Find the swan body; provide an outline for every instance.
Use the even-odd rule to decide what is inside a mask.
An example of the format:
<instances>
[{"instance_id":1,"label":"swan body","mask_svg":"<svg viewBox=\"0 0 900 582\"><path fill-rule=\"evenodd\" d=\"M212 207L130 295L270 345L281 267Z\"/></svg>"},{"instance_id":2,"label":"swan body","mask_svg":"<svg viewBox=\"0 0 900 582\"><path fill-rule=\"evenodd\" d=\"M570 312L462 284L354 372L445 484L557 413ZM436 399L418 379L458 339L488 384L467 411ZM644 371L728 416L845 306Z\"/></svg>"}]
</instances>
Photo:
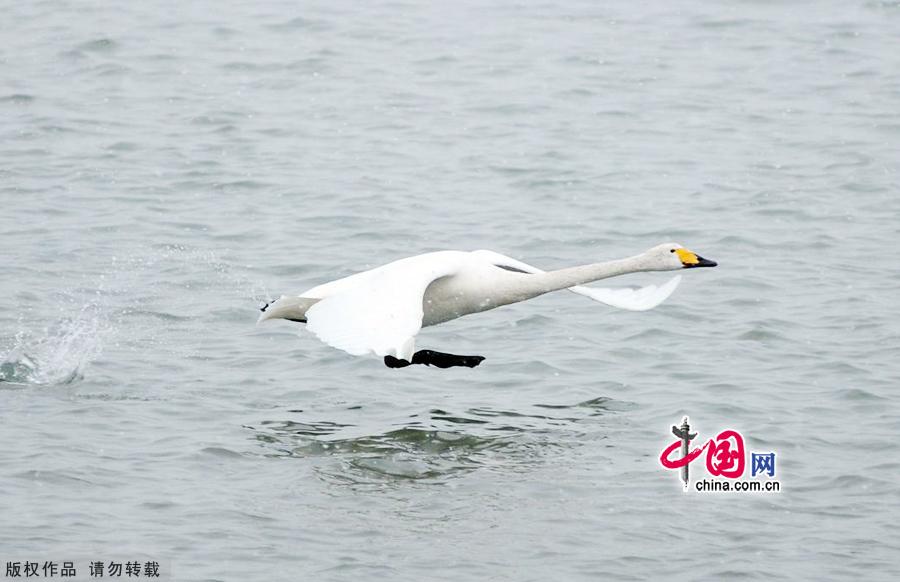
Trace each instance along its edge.
<instances>
[{"instance_id":1,"label":"swan body","mask_svg":"<svg viewBox=\"0 0 900 582\"><path fill-rule=\"evenodd\" d=\"M717 265L673 243L666 243L629 258L547 272L493 251L438 251L401 259L376 268L314 287L296 296L284 296L263 307L259 322L279 318L306 323L309 330L325 343L354 355L373 353L384 358L389 367L399 367L419 363L448 367L458 365L474 367L484 358L477 356L458 356L425 350L415 353L415 336L422 327L435 325L464 316L527 300L549 292L565 289L617 308L639 311L651 309L666 300L678 285L681 277L677 276L659 287L652 285L638 289L607 289L584 287L586 283L635 272L672 270Z\"/></svg>"}]
</instances>

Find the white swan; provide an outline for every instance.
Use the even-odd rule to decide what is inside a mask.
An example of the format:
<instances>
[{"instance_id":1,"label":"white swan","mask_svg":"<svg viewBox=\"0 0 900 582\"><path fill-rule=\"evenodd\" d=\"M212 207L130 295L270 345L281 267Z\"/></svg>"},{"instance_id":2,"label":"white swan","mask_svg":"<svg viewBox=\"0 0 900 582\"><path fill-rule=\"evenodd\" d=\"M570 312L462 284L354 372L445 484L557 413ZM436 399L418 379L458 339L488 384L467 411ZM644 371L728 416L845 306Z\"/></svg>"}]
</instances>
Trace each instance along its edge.
<instances>
[{"instance_id":1,"label":"white swan","mask_svg":"<svg viewBox=\"0 0 900 582\"><path fill-rule=\"evenodd\" d=\"M480 356L460 356L425 350L415 351L415 336L423 326L434 325L467 315L526 300L553 291L566 289L617 308L641 311L654 308L668 298L680 282L679 275L660 287L650 286L638 289L606 289L583 287L586 283L630 273L716 266L715 262L703 258L675 243L666 243L633 257L546 272L493 251L439 251L401 259L385 265L312 288L298 296L284 296L264 306L259 322L278 318L307 323L307 328L325 343L354 355L372 353L383 357L388 367L401 367L418 363L441 367L478 365L484 358Z\"/></svg>"}]
</instances>

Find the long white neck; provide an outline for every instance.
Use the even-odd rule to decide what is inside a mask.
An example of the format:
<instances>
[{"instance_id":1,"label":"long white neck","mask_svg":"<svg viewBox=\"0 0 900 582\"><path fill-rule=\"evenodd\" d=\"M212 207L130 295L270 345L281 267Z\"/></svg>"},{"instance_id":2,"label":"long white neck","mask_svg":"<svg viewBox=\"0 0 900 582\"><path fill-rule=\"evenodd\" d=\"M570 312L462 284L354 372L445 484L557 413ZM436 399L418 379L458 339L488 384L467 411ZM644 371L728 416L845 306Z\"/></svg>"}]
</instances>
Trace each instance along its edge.
<instances>
[{"instance_id":1,"label":"long white neck","mask_svg":"<svg viewBox=\"0 0 900 582\"><path fill-rule=\"evenodd\" d=\"M626 274L645 271L656 270L645 255L638 255L633 257L605 262L572 267L543 273L524 275L510 281L503 291L509 297L504 297L503 304L512 303L526 300L547 293Z\"/></svg>"}]
</instances>

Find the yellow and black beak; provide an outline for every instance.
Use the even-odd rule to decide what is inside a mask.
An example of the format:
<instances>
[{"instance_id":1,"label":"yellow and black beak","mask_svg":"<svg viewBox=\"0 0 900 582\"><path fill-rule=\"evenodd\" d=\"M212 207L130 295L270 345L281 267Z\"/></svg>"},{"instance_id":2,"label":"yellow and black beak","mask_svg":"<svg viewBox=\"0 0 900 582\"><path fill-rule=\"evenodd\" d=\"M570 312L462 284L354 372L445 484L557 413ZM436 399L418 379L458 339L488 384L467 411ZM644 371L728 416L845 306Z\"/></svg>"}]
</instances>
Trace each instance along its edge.
<instances>
[{"instance_id":1,"label":"yellow and black beak","mask_svg":"<svg viewBox=\"0 0 900 582\"><path fill-rule=\"evenodd\" d=\"M706 259L684 248L680 248L675 251L679 257L684 268L707 267L713 267L717 266L717 262Z\"/></svg>"}]
</instances>

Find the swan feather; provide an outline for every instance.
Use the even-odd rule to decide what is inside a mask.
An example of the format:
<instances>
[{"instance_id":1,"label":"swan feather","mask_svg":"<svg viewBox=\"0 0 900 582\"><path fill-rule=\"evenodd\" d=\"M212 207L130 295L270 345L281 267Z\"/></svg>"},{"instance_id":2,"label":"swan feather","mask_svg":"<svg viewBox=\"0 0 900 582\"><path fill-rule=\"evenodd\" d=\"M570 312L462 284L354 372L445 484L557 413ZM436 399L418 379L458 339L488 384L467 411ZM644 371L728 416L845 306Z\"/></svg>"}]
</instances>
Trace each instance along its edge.
<instances>
[{"instance_id":1,"label":"swan feather","mask_svg":"<svg viewBox=\"0 0 900 582\"><path fill-rule=\"evenodd\" d=\"M324 295L323 299L310 307L306 313L308 329L326 344L354 355L373 353L379 356L389 355L410 361L413 355L416 335L422 327L424 294L429 285L436 280L456 273L463 263L462 251L442 251L403 259L365 273L351 276L310 290L302 295Z\"/></svg>"}]
</instances>

